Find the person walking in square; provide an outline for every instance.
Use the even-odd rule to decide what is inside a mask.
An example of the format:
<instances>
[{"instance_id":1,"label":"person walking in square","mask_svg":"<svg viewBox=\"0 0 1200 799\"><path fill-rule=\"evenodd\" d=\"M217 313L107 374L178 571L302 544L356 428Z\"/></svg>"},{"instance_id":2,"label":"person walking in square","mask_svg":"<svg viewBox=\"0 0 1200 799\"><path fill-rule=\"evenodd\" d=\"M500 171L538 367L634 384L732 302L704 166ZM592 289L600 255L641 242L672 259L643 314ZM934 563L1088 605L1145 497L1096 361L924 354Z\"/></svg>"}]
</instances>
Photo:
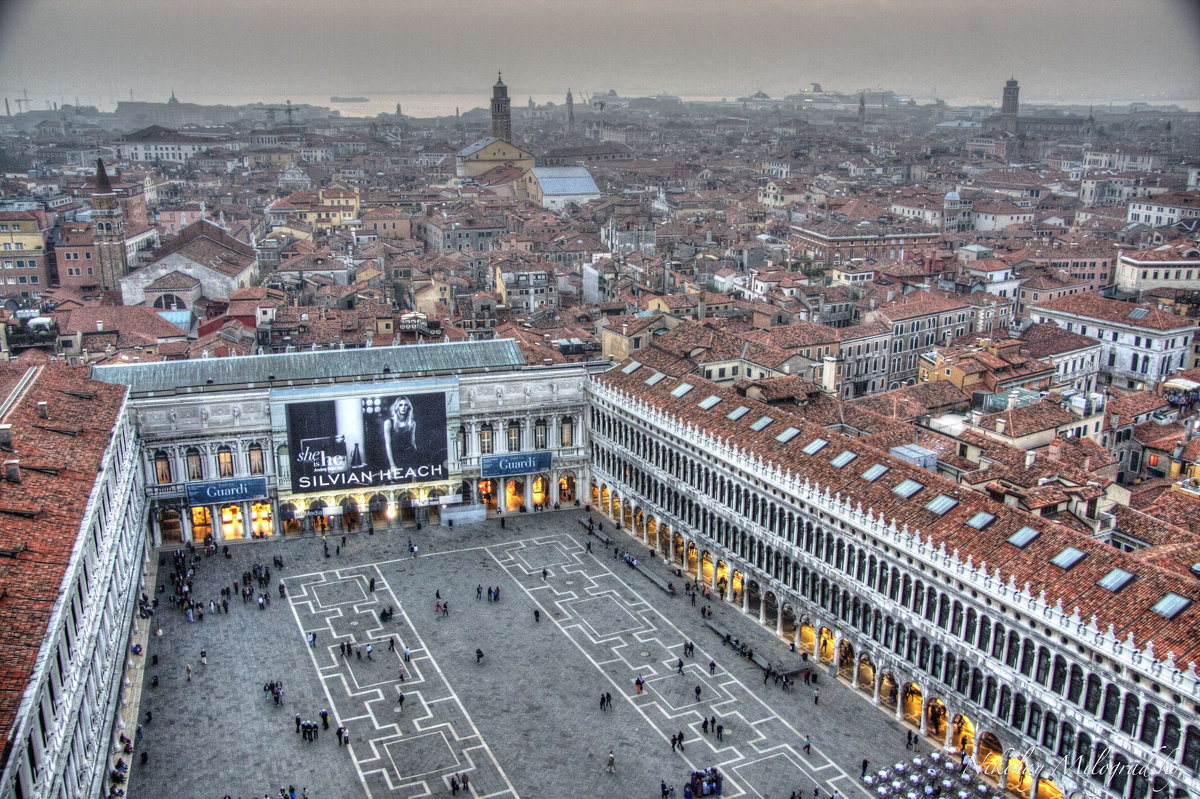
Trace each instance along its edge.
<instances>
[{"instance_id":1,"label":"person walking in square","mask_svg":"<svg viewBox=\"0 0 1200 799\"><path fill-rule=\"evenodd\" d=\"M709 666L710 671L710 675L715 675L715 671L716 667L715 661L711 660Z\"/></svg>"},{"instance_id":2,"label":"person walking in square","mask_svg":"<svg viewBox=\"0 0 1200 799\"><path fill-rule=\"evenodd\" d=\"M611 693L605 693L605 698L607 709L612 710L612 698Z\"/></svg>"},{"instance_id":3,"label":"person walking in square","mask_svg":"<svg viewBox=\"0 0 1200 799\"><path fill-rule=\"evenodd\" d=\"M717 738L718 741L723 741L723 729L724 729L722 724L718 724L716 728Z\"/></svg>"},{"instance_id":4,"label":"person walking in square","mask_svg":"<svg viewBox=\"0 0 1200 799\"><path fill-rule=\"evenodd\" d=\"M805 742L803 746L803 751L807 754L811 754L811 737L806 735L805 738Z\"/></svg>"},{"instance_id":5,"label":"person walking in square","mask_svg":"<svg viewBox=\"0 0 1200 799\"><path fill-rule=\"evenodd\" d=\"M683 673L683 660L679 659L677 663L677 674L682 675Z\"/></svg>"},{"instance_id":6,"label":"person walking in square","mask_svg":"<svg viewBox=\"0 0 1200 799\"><path fill-rule=\"evenodd\" d=\"M541 623L540 622L540 610L535 608L534 610L534 614L535 622Z\"/></svg>"},{"instance_id":7,"label":"person walking in square","mask_svg":"<svg viewBox=\"0 0 1200 799\"><path fill-rule=\"evenodd\" d=\"M397 702L402 713L403 710L403 706L405 698L405 695L401 690L398 695L398 699Z\"/></svg>"},{"instance_id":8,"label":"person walking in square","mask_svg":"<svg viewBox=\"0 0 1200 799\"><path fill-rule=\"evenodd\" d=\"M615 773L615 758L614 751L610 749L607 759L606 771L610 773Z\"/></svg>"},{"instance_id":9,"label":"person walking in square","mask_svg":"<svg viewBox=\"0 0 1200 799\"><path fill-rule=\"evenodd\" d=\"M861 773L860 778L865 778L869 765L869 759L863 758L861 765Z\"/></svg>"},{"instance_id":10,"label":"person walking in square","mask_svg":"<svg viewBox=\"0 0 1200 799\"><path fill-rule=\"evenodd\" d=\"M813 697L814 705L819 705L819 689L814 689Z\"/></svg>"},{"instance_id":11,"label":"person walking in square","mask_svg":"<svg viewBox=\"0 0 1200 799\"><path fill-rule=\"evenodd\" d=\"M700 699L701 694L701 690L702 690L700 685L695 685L695 695L697 703Z\"/></svg>"}]
</instances>

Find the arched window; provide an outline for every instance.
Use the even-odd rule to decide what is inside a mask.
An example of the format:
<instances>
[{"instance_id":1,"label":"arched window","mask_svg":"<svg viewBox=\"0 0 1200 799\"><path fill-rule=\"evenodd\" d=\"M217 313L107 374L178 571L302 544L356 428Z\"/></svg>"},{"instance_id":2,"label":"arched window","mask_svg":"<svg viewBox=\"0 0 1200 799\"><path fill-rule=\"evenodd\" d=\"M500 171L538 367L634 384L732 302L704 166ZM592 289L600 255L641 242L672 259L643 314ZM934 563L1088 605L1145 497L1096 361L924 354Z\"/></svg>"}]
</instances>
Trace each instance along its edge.
<instances>
[{"instance_id":1,"label":"arched window","mask_svg":"<svg viewBox=\"0 0 1200 799\"><path fill-rule=\"evenodd\" d=\"M252 475L262 475L265 471L265 467L263 450L260 444L255 443L250 445L247 451L248 464L248 473Z\"/></svg>"},{"instance_id":2,"label":"arched window","mask_svg":"<svg viewBox=\"0 0 1200 799\"><path fill-rule=\"evenodd\" d=\"M1079 704L1083 688L1083 682L1082 669L1077 665L1072 665L1070 669L1070 679L1067 696L1068 701Z\"/></svg>"},{"instance_id":3,"label":"arched window","mask_svg":"<svg viewBox=\"0 0 1200 799\"><path fill-rule=\"evenodd\" d=\"M1005 663L1012 668L1016 668L1018 664L1020 655L1020 639L1018 635L1014 630L1009 633L1008 644Z\"/></svg>"},{"instance_id":4,"label":"arched window","mask_svg":"<svg viewBox=\"0 0 1200 799\"><path fill-rule=\"evenodd\" d=\"M1019 731L1023 730L1027 712L1027 701L1022 694L1017 694L1013 702L1012 727Z\"/></svg>"},{"instance_id":5,"label":"arched window","mask_svg":"<svg viewBox=\"0 0 1200 799\"><path fill-rule=\"evenodd\" d=\"M548 444L547 432L548 428L547 421L543 418L536 420L534 426L534 448L540 450L546 449Z\"/></svg>"},{"instance_id":6,"label":"arched window","mask_svg":"<svg viewBox=\"0 0 1200 799\"><path fill-rule=\"evenodd\" d=\"M1035 658L1035 651L1032 641L1026 640L1023 646L1020 668L1021 672L1027 676L1031 676L1033 673Z\"/></svg>"},{"instance_id":7,"label":"arched window","mask_svg":"<svg viewBox=\"0 0 1200 799\"><path fill-rule=\"evenodd\" d=\"M1121 731L1128 735L1133 735L1136 729L1140 714L1140 702L1132 692L1125 696L1124 709L1121 724Z\"/></svg>"},{"instance_id":8,"label":"arched window","mask_svg":"<svg viewBox=\"0 0 1200 799\"><path fill-rule=\"evenodd\" d=\"M219 477L224 478L229 478L234 476L234 471L231 447L223 445L218 448L217 456L218 470Z\"/></svg>"},{"instance_id":9,"label":"arched window","mask_svg":"<svg viewBox=\"0 0 1200 799\"><path fill-rule=\"evenodd\" d=\"M1181 726L1178 717L1169 713L1165 715L1162 743L1160 747L1160 752L1174 759L1178 755L1181 732Z\"/></svg>"},{"instance_id":10,"label":"arched window","mask_svg":"<svg viewBox=\"0 0 1200 799\"><path fill-rule=\"evenodd\" d=\"M197 448L189 448L186 453L187 472L189 480L200 480L204 479L203 458Z\"/></svg>"},{"instance_id":11,"label":"arched window","mask_svg":"<svg viewBox=\"0 0 1200 799\"><path fill-rule=\"evenodd\" d=\"M565 416L560 419L560 446L565 448L574 446L574 419L570 416Z\"/></svg>"},{"instance_id":12,"label":"arched window","mask_svg":"<svg viewBox=\"0 0 1200 799\"><path fill-rule=\"evenodd\" d=\"M1194 726L1190 725L1187 727L1182 760L1184 767L1194 773L1200 768L1200 729Z\"/></svg>"},{"instance_id":13,"label":"arched window","mask_svg":"<svg viewBox=\"0 0 1200 799\"><path fill-rule=\"evenodd\" d=\"M1105 690L1104 706L1101 716L1103 721L1116 727L1118 715L1120 710L1120 691L1113 685L1109 685Z\"/></svg>"},{"instance_id":14,"label":"arched window","mask_svg":"<svg viewBox=\"0 0 1200 799\"><path fill-rule=\"evenodd\" d=\"M479 433L479 450L481 454L492 454L494 449L493 430L491 423L485 423L480 426Z\"/></svg>"},{"instance_id":15,"label":"arched window","mask_svg":"<svg viewBox=\"0 0 1200 799\"><path fill-rule=\"evenodd\" d=\"M172 472L169 455L166 452L159 450L154 453L154 471L156 483L160 485L172 483Z\"/></svg>"},{"instance_id":16,"label":"arched window","mask_svg":"<svg viewBox=\"0 0 1200 799\"><path fill-rule=\"evenodd\" d=\"M1161 721L1160 712L1156 706L1148 703L1145 707L1143 712L1142 727L1140 738L1141 741L1152 748L1156 743Z\"/></svg>"},{"instance_id":17,"label":"arched window","mask_svg":"<svg viewBox=\"0 0 1200 799\"><path fill-rule=\"evenodd\" d=\"M1051 659L1049 651L1043 647L1038 650L1037 658L1036 677L1037 682L1044 686L1048 684L1051 665Z\"/></svg>"},{"instance_id":18,"label":"arched window","mask_svg":"<svg viewBox=\"0 0 1200 799\"><path fill-rule=\"evenodd\" d=\"M1096 714L1101 701L1102 693L1102 683L1098 676L1092 674L1087 681L1087 688L1084 708L1090 713Z\"/></svg>"},{"instance_id":19,"label":"arched window","mask_svg":"<svg viewBox=\"0 0 1200 799\"><path fill-rule=\"evenodd\" d=\"M511 421L507 427L507 452L518 452L522 450L521 439L521 427L518 421Z\"/></svg>"}]
</instances>

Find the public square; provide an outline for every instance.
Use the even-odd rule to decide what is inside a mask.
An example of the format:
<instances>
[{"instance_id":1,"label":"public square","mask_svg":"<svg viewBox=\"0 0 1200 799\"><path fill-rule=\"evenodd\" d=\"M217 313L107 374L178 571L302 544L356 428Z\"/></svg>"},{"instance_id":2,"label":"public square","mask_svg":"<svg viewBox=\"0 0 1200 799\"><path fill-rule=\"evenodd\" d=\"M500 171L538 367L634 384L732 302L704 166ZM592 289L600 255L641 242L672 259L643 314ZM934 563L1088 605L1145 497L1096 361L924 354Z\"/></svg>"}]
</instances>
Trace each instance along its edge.
<instances>
[{"instance_id":1,"label":"public square","mask_svg":"<svg viewBox=\"0 0 1200 799\"><path fill-rule=\"evenodd\" d=\"M171 551L150 578L164 586L149 635L139 715L144 734L130 760L130 799L278 796L280 786L316 798L449 796L451 775L469 775L469 795L499 797L655 797L663 780L681 797L690 772L716 766L724 774L723 796L787 798L794 792L867 796L858 777L863 757L875 768L907 758L904 727L821 668L819 706L810 687L800 683L785 693L760 668L722 643L681 590L674 595L612 555L615 547L645 557L645 546L605 524L589 537L584 510L514 515L477 524L350 534L342 551L340 534L239 544L205 559L199 550L192 595L205 604L204 619L193 622L169 604ZM713 621L786 670L801 666L800 656L737 607L712 600ZM271 567L270 605L264 609L233 594L227 615L206 608L256 563ZM295 717L317 722L322 708L332 715L314 742L296 733ZM682 587L672 567L655 558L641 565ZM263 693L269 681L282 681L285 695L279 705ZM701 730L706 716L723 725L723 740ZM412 652L403 683L398 680L405 646ZM336 727L346 726L350 745L339 746ZM683 732L684 749L672 749L670 738ZM349 641L358 652L345 658L339 645ZM601 710L600 696L612 696L612 709ZM499 587L499 601L487 601L490 587ZM684 656L684 641L694 643L694 656ZM394 617L381 622L380 611L391 607ZM646 682L640 695L634 687L639 674ZM605 768L612 749L616 773ZM408 553L410 537L420 556Z\"/></svg>"}]
</instances>

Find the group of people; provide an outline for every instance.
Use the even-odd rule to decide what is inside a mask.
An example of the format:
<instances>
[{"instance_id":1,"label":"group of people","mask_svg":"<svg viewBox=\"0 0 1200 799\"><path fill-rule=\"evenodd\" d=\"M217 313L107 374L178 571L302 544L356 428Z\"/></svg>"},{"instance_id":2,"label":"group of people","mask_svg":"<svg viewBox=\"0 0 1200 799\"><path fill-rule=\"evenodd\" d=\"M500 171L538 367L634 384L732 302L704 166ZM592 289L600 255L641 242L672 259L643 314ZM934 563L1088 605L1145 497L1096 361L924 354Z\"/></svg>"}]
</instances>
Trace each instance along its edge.
<instances>
[{"instance_id":1,"label":"group of people","mask_svg":"<svg viewBox=\"0 0 1200 799\"><path fill-rule=\"evenodd\" d=\"M684 799L690 799L697 797L715 795L720 797L723 787L723 775L715 766L706 769L693 772L689 781L685 784Z\"/></svg>"},{"instance_id":2,"label":"group of people","mask_svg":"<svg viewBox=\"0 0 1200 799\"><path fill-rule=\"evenodd\" d=\"M280 786L277 799L308 799L307 789L303 787L300 795L297 794L294 786L290 786L286 789ZM265 793L261 799L276 799L269 793ZM222 799L232 799L232 795L226 794ZM257 796L250 798L257 799Z\"/></svg>"},{"instance_id":3,"label":"group of people","mask_svg":"<svg viewBox=\"0 0 1200 799\"><path fill-rule=\"evenodd\" d=\"M273 699L276 705L280 705L282 703L284 692L282 681L271 681L264 684L264 698Z\"/></svg>"}]
</instances>

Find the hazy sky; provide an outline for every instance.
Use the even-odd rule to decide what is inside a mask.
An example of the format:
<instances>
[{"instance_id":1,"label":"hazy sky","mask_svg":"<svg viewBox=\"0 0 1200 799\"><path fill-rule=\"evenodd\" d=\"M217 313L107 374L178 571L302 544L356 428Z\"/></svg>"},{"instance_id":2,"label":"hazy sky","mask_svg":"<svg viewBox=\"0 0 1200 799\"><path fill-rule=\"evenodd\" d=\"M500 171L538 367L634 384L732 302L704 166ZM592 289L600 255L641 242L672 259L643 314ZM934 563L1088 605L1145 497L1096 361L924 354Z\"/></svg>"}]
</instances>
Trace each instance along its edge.
<instances>
[{"instance_id":1,"label":"hazy sky","mask_svg":"<svg viewBox=\"0 0 1200 799\"><path fill-rule=\"evenodd\" d=\"M109 108L120 99L163 100L173 87L183 100L312 98L333 94L479 92L482 106L499 67L514 97L616 88L620 92L734 96L761 88L774 96L805 88L814 81L834 89L890 88L918 99L978 97L998 104L1002 82L1013 74L1022 82L1022 100L1200 99L1200 4L1183 0L336 0L0 0L0 96L79 100Z\"/></svg>"}]
</instances>

